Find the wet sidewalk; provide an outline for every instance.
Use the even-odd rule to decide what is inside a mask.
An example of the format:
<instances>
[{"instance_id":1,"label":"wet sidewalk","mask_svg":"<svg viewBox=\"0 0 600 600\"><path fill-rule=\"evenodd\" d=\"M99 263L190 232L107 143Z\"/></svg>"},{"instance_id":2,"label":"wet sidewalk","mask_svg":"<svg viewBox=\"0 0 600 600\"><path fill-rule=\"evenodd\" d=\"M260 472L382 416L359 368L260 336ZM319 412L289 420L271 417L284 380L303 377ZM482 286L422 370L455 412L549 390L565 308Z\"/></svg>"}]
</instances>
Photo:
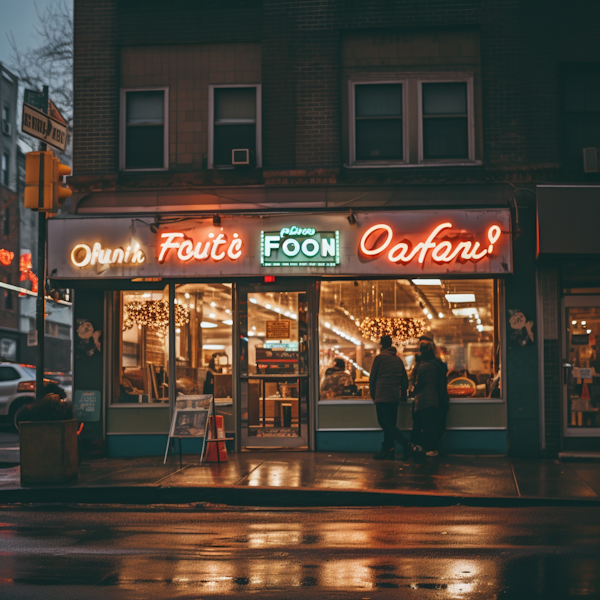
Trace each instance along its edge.
<instances>
[{"instance_id":1,"label":"wet sidewalk","mask_svg":"<svg viewBox=\"0 0 600 600\"><path fill-rule=\"evenodd\" d=\"M369 454L349 453L257 452L230 454L228 463L198 465L198 456L184 456L182 468L177 457L171 457L165 466L160 457L85 460L80 468L78 481L60 486L20 487L18 466L0 467L0 503L24 502L29 503L51 502L139 504L210 503L256 506L365 506L388 505L446 505L458 503L473 505L515 505L600 504L600 463L480 456L446 456L428 460L424 465L410 461L374 461Z\"/></svg>"}]
</instances>

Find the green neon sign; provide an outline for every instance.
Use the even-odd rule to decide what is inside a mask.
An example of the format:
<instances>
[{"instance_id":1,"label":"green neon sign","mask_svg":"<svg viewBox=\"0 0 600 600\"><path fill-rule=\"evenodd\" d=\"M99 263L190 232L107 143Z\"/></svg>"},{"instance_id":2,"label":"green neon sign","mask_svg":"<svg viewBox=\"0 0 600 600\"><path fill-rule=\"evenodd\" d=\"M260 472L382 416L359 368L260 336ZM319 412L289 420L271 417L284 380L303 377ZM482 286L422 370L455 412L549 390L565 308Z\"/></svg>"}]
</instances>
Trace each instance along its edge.
<instances>
[{"instance_id":1,"label":"green neon sign","mask_svg":"<svg viewBox=\"0 0 600 600\"><path fill-rule=\"evenodd\" d=\"M281 267L334 267L340 264L340 252L339 231L332 231L322 232L310 227L304 228L293 226L284 228L276 232L267 232L261 231L261 244L260 253L262 266Z\"/></svg>"}]
</instances>

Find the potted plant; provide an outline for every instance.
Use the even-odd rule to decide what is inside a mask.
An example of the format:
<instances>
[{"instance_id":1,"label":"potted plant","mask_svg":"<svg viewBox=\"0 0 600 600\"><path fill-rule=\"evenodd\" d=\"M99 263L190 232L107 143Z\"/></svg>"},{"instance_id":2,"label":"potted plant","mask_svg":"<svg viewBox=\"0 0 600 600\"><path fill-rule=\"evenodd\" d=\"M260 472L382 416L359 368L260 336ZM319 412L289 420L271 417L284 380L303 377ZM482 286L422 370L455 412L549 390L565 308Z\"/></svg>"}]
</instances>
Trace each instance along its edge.
<instances>
[{"instance_id":1,"label":"potted plant","mask_svg":"<svg viewBox=\"0 0 600 600\"><path fill-rule=\"evenodd\" d=\"M73 418L72 403L63 401L58 394L47 394L44 399L21 408L17 416L20 438L21 486L43 484L62 483L78 478L77 420Z\"/></svg>"}]
</instances>

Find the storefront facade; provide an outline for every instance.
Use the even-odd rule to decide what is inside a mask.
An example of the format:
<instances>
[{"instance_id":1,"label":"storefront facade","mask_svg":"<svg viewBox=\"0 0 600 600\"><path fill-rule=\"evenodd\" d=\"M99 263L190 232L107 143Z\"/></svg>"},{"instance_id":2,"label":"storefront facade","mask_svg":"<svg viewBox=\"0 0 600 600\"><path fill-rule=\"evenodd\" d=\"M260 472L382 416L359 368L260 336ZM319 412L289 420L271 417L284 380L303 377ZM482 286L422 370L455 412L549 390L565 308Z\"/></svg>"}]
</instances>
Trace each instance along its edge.
<instances>
[{"instance_id":1,"label":"storefront facade","mask_svg":"<svg viewBox=\"0 0 600 600\"><path fill-rule=\"evenodd\" d=\"M600 219L600 187L596 185L546 185L537 187L538 207L538 234L539 310L544 329L541 334L543 358L540 362L543 374L540 402L543 418L542 448L550 454L560 453L582 455L600 453L600 365L598 351L598 337L600 329L600 244L597 232L597 225Z\"/></svg>"},{"instance_id":2,"label":"storefront facade","mask_svg":"<svg viewBox=\"0 0 600 600\"><path fill-rule=\"evenodd\" d=\"M517 310L507 312L506 289L513 276L512 219L507 208L421 210L236 214L175 214L156 217L121 213L117 216L73 215L49 220L49 276L75 289L74 393L98 400L86 429L92 448L116 457L164 453L171 413L175 404L203 393L213 394L235 451L270 449L369 451L377 449L382 438L368 389L368 378L380 335L392 331L409 374L414 364L417 337L425 330L433 335L441 358L448 363L451 405L445 442L447 450L505 454L508 450L510 371L507 367L507 344L532 345L535 336L526 317ZM410 402L399 406L400 428L411 429ZM183 451L196 449L191 442ZM333 368L343 360L343 370Z\"/></svg>"}]
</instances>

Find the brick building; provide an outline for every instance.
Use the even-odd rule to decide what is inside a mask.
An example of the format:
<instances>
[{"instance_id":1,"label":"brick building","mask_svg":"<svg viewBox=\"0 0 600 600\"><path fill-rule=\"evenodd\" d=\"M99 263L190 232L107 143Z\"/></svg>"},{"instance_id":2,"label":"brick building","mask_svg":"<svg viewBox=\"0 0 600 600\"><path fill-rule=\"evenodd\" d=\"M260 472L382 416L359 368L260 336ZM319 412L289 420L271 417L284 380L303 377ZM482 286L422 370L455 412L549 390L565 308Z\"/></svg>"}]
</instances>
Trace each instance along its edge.
<instances>
[{"instance_id":1,"label":"brick building","mask_svg":"<svg viewBox=\"0 0 600 600\"><path fill-rule=\"evenodd\" d=\"M193 405L201 393L213 393L237 450L267 447L344 450L377 448L381 438L367 383L379 333L392 332L409 371L414 371L417 334L428 330L449 368L450 405L445 450L531 455L597 448L599 427L595 381L595 297L600 281L592 259L583 273L581 255L592 257L600 251L595 240L580 248L575 228L568 250L553 247L543 222L560 222L560 209L537 208L541 197L571 186L572 217L587 221L578 202L582 183L591 199L597 192L593 161L598 141L597 31L600 9L587 2L570 3L568 12L555 3L519 0L480 2L315 0L311 1L223 0L219 2L75 0L75 122L72 214L49 223L49 274L76 289L75 389L100 390L96 424L85 430L108 453L125 455L163 452L172 410ZM572 319L582 331L575 333L566 326L560 307L579 290ZM574 336L578 335L576 372L560 370ZM399 406L400 427L411 428L410 403ZM582 148L590 149L584 173ZM585 210L597 211L588 197Z\"/></svg>"}]
</instances>

